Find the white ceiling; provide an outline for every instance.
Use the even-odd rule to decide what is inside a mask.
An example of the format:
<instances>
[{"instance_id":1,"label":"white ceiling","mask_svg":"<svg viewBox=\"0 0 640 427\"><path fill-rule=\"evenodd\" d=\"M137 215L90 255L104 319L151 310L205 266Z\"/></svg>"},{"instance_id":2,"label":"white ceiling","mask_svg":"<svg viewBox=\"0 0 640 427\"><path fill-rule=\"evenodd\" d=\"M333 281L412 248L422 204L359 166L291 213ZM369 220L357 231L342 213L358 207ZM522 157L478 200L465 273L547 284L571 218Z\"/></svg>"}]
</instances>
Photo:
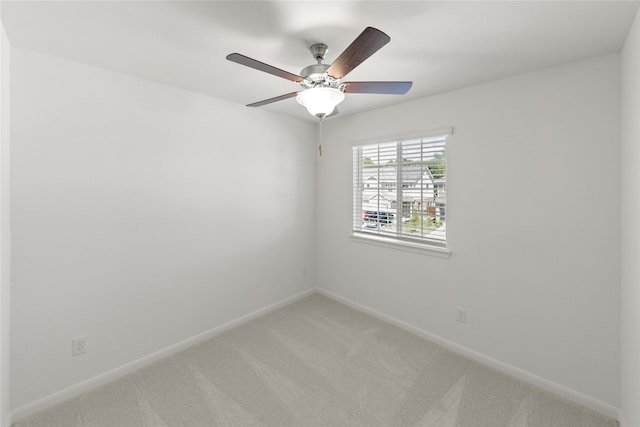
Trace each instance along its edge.
<instances>
[{"instance_id":1,"label":"white ceiling","mask_svg":"<svg viewBox=\"0 0 640 427\"><path fill-rule=\"evenodd\" d=\"M224 60L227 54L237 52L296 74L314 62L307 47L315 42L324 42L330 47L325 63L330 63L368 26L376 27L391 36L392 41L349 74L346 81L412 80L415 85L405 96L349 94L340 109L343 116L492 80L536 69L620 50L639 6L637 1L473 1L469 2L395 1L198 1L3 1L2 19L12 46L30 49L102 67L241 104L245 104L298 90L297 84ZM315 120L292 98L260 108L310 120Z\"/></svg>"}]
</instances>

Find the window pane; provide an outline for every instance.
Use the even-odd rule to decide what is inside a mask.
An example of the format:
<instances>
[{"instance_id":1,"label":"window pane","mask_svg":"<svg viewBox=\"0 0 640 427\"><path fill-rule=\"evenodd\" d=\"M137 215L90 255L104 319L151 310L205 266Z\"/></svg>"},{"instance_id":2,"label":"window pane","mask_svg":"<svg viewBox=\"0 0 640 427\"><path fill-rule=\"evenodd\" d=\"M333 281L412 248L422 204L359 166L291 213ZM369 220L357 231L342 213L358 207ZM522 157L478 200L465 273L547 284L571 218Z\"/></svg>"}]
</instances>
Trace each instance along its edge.
<instances>
[{"instance_id":1,"label":"window pane","mask_svg":"<svg viewBox=\"0 0 640 427\"><path fill-rule=\"evenodd\" d=\"M353 217L354 231L393 237L402 240L415 240L442 247L446 247L446 136L441 137L416 139L362 146L354 148L354 206Z\"/></svg>"}]
</instances>

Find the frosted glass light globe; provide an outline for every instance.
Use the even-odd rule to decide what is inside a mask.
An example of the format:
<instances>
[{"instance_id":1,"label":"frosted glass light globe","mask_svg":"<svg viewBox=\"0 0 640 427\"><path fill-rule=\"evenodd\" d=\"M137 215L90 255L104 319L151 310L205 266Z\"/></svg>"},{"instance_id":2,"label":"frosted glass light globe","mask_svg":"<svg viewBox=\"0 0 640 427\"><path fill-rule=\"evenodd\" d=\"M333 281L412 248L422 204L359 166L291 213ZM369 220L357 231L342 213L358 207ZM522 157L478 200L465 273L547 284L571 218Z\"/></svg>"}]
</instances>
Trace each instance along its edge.
<instances>
[{"instance_id":1,"label":"frosted glass light globe","mask_svg":"<svg viewBox=\"0 0 640 427\"><path fill-rule=\"evenodd\" d=\"M323 117L332 113L336 106L344 100L345 96L343 92L337 89L328 87L317 87L313 88L307 89L297 95L296 99L299 104L304 105L312 116Z\"/></svg>"}]
</instances>

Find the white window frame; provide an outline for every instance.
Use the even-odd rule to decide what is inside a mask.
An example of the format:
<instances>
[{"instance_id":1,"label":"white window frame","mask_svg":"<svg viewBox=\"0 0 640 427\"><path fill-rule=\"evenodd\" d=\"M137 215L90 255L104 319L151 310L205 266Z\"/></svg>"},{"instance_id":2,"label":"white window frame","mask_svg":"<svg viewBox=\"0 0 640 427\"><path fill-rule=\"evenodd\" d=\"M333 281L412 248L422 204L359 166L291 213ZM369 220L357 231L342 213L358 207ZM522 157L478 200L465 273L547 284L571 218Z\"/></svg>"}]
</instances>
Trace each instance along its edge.
<instances>
[{"instance_id":1,"label":"white window frame","mask_svg":"<svg viewBox=\"0 0 640 427\"><path fill-rule=\"evenodd\" d=\"M412 237L405 235L399 230L397 234L393 233L380 233L379 228L375 231L365 230L362 224L363 201L362 196L365 183L362 180L362 158L358 155L358 162L355 161L355 156L359 149L367 146L390 143L395 143L399 151L402 141L422 139L428 139L441 137L445 139L447 147L450 143L454 128L448 128L438 129L388 137L356 141L352 143L353 168L352 189L353 198L352 203L352 232L351 237L354 241L385 247L449 258L451 254L447 237L443 241L435 241L422 237ZM402 181L402 168L398 168L396 184L396 200L398 200L397 192L402 196L402 188L397 183ZM395 219L401 221L401 214L397 214ZM445 227L448 214L448 210L445 214ZM449 209L445 200L445 210ZM396 205L396 212L401 208Z\"/></svg>"}]
</instances>

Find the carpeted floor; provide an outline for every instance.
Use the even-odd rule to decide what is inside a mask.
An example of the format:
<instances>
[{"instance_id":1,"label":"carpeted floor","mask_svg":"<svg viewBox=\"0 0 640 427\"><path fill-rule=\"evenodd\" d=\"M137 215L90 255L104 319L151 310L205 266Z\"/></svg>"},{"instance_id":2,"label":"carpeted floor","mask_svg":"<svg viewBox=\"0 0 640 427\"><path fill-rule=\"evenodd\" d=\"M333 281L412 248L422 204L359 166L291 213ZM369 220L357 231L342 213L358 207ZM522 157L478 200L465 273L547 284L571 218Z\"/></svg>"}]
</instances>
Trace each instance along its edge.
<instances>
[{"instance_id":1,"label":"carpeted floor","mask_svg":"<svg viewBox=\"0 0 640 427\"><path fill-rule=\"evenodd\" d=\"M143 426L156 427L192 426L371 426L568 427L615 427L616 422L455 354L435 344L319 295L312 295L128 376L18 423L17 427Z\"/></svg>"}]
</instances>

